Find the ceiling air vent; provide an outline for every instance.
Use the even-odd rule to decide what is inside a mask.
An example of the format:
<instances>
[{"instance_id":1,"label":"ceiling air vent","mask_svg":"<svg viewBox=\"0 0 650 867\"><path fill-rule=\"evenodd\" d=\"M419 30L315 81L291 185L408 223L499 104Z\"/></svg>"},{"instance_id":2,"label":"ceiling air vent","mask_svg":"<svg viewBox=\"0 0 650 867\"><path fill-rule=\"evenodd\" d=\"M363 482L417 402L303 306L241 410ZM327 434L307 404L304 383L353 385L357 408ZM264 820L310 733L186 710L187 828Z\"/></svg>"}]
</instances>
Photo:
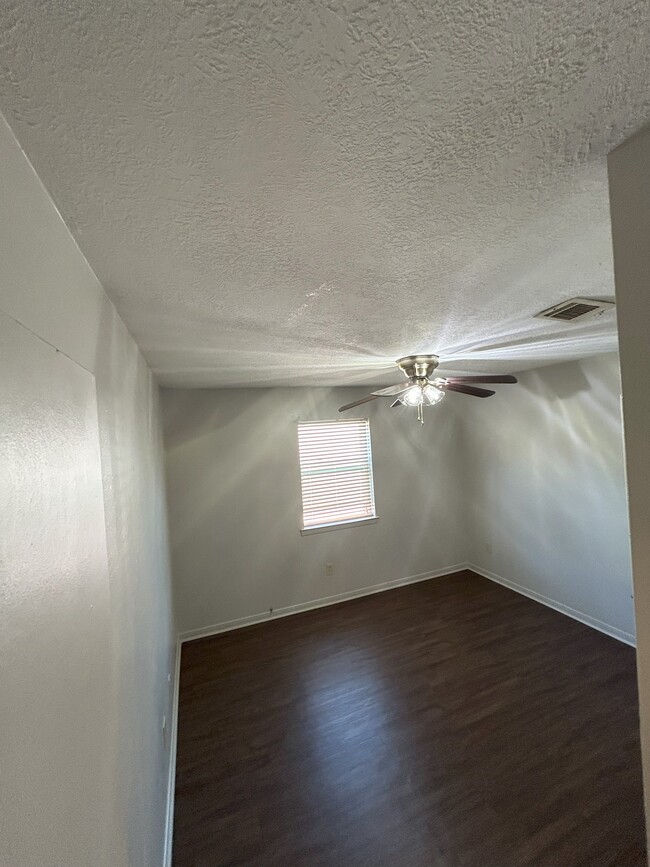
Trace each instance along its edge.
<instances>
[{"instance_id":1,"label":"ceiling air vent","mask_svg":"<svg viewBox=\"0 0 650 867\"><path fill-rule=\"evenodd\" d=\"M565 321L570 322L600 315L606 311L614 308L614 302L583 298L573 298L535 314L535 318L540 318Z\"/></svg>"}]
</instances>

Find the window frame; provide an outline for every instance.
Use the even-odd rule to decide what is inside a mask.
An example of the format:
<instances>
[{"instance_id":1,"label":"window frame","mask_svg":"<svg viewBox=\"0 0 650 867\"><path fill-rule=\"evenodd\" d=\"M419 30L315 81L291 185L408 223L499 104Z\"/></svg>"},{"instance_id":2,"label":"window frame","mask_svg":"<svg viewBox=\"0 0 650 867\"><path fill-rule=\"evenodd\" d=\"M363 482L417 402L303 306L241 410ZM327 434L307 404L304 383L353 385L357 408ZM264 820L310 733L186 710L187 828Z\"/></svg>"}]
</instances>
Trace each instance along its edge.
<instances>
[{"instance_id":1,"label":"window frame","mask_svg":"<svg viewBox=\"0 0 650 867\"><path fill-rule=\"evenodd\" d=\"M299 522L300 532L303 536L373 524L378 521L377 508L374 484L374 472L370 420L366 418L345 419L297 419L296 434L298 466L298 477L300 501L300 518ZM300 426L317 425L345 425L354 422L364 422L367 433L367 461L370 485L374 514L357 518L339 520L318 525L304 526L304 508L302 482L303 478L303 473L300 455Z\"/></svg>"}]
</instances>

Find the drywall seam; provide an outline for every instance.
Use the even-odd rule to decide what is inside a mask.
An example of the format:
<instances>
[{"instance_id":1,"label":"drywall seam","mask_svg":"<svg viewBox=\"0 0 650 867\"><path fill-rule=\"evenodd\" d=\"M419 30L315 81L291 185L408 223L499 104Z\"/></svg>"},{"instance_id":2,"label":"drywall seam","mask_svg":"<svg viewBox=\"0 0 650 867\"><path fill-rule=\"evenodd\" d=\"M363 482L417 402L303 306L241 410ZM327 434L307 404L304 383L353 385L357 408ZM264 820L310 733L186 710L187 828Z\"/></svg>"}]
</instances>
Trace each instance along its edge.
<instances>
[{"instance_id":1,"label":"drywall seam","mask_svg":"<svg viewBox=\"0 0 650 867\"><path fill-rule=\"evenodd\" d=\"M432 571L389 581L298 604L276 609L271 613L267 611L260 613L179 633L179 642L184 642L203 638L255 624L264 622L314 609L324 607L360 597L371 595L398 587L452 574L466 568L465 564L457 564Z\"/></svg>"},{"instance_id":2,"label":"drywall seam","mask_svg":"<svg viewBox=\"0 0 650 867\"><path fill-rule=\"evenodd\" d=\"M140 344L135 338L131 330L111 297L106 291L102 282L97 275L79 244L72 230L44 182L38 173L14 131L2 112L0 112L0 124L6 127L15 144L20 151L23 158L28 165L31 173L45 195L57 218L63 225L69 238L73 244L78 254L92 275L96 286L103 297L114 311L123 326L137 347L139 353L145 361L156 383L158 382L157 376L144 357ZM88 369L79 360L68 355L61 349L48 341L24 323L16 319L17 322L63 354L70 358L82 367ZM89 370L93 375L95 370Z\"/></svg>"},{"instance_id":3,"label":"drywall seam","mask_svg":"<svg viewBox=\"0 0 650 867\"><path fill-rule=\"evenodd\" d=\"M179 701L180 681L181 641L177 640L176 648L172 705L172 716L170 730L170 746L169 771L166 816L164 857L163 862L163 867L172 867L173 835L176 768Z\"/></svg>"},{"instance_id":4,"label":"drywall seam","mask_svg":"<svg viewBox=\"0 0 650 867\"><path fill-rule=\"evenodd\" d=\"M94 377L95 377L95 371L91 369L69 354L55 344L43 337L42 335L31 328L24 322L18 319L1 306L0 311L10 319L33 336L51 348L56 352L62 355Z\"/></svg>"},{"instance_id":5,"label":"drywall seam","mask_svg":"<svg viewBox=\"0 0 650 867\"><path fill-rule=\"evenodd\" d=\"M630 646L635 647L636 643L635 636L552 599L490 571L468 562L463 568L470 570L481 576L500 584L516 592L574 619Z\"/></svg>"}]
</instances>

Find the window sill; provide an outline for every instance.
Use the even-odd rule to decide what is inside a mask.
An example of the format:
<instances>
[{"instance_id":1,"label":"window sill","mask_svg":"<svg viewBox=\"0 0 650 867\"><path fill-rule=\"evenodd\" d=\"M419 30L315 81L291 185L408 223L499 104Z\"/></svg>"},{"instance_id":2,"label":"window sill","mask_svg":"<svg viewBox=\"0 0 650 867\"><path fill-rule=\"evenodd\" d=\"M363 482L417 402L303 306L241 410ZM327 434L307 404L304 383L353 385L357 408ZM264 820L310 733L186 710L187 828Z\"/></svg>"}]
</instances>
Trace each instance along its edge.
<instances>
[{"instance_id":1,"label":"window sill","mask_svg":"<svg viewBox=\"0 0 650 867\"><path fill-rule=\"evenodd\" d=\"M299 531L303 536L335 530L350 528L364 525L373 524L378 521L378 517L376 517L357 519L349 521L321 525L302 529Z\"/></svg>"}]
</instances>

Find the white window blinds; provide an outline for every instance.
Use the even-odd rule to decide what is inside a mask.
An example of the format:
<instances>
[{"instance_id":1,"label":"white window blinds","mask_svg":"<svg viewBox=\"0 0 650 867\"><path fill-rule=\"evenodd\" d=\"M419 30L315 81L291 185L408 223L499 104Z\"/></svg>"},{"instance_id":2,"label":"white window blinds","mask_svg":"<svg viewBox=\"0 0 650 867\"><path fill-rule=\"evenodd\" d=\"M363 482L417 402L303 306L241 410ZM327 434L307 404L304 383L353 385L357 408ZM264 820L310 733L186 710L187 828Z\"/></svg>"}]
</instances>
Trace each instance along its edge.
<instances>
[{"instance_id":1,"label":"white window blinds","mask_svg":"<svg viewBox=\"0 0 650 867\"><path fill-rule=\"evenodd\" d=\"M350 419L352 420L299 423L298 429L304 529L356 521L376 517L374 497L369 423L367 419Z\"/></svg>"}]
</instances>

